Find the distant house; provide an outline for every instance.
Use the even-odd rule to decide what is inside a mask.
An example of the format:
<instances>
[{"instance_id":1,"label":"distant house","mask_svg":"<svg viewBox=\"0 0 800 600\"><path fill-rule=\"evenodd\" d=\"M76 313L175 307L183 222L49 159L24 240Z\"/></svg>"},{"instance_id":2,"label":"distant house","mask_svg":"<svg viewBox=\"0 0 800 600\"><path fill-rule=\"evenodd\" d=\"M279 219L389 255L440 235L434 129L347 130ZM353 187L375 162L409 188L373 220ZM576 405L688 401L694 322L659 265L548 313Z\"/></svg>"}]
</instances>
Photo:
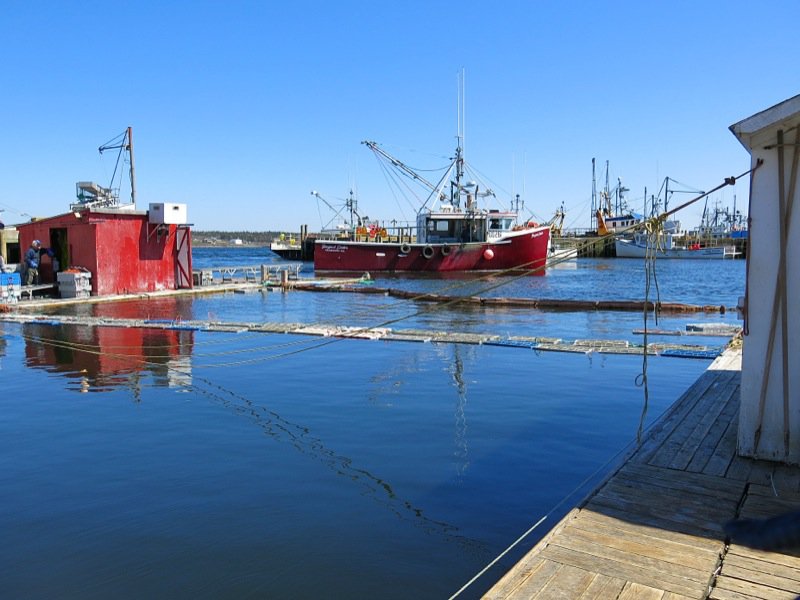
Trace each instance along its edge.
<instances>
[{"instance_id":1,"label":"distant house","mask_svg":"<svg viewBox=\"0 0 800 600\"><path fill-rule=\"evenodd\" d=\"M39 270L41 283L56 283L55 265L62 270L72 266L85 268L91 273L92 295L103 295L148 292L192 287L191 235L189 226L185 224L185 205L150 204L150 211L143 211L85 208L57 216L35 220L18 226L20 247L23 254L34 240L40 240L41 246L52 250L52 257L43 252ZM172 218L171 212L164 219L164 208L182 207L183 218Z\"/></svg>"},{"instance_id":2,"label":"distant house","mask_svg":"<svg viewBox=\"0 0 800 600\"><path fill-rule=\"evenodd\" d=\"M229 242L233 245L242 245L244 240L237 238L233 239Z\"/></svg>"},{"instance_id":3,"label":"distant house","mask_svg":"<svg viewBox=\"0 0 800 600\"><path fill-rule=\"evenodd\" d=\"M14 226L5 226L0 229L0 252L6 264L20 263L19 231Z\"/></svg>"}]
</instances>

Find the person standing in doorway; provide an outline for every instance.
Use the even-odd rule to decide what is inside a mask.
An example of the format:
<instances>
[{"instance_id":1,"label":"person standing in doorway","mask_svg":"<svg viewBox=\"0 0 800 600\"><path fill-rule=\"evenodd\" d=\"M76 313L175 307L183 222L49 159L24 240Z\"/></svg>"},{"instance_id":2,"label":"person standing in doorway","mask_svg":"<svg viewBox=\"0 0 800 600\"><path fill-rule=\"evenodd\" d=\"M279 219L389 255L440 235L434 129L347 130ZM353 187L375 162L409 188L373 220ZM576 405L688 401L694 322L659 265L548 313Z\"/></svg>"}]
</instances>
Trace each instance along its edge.
<instances>
[{"instance_id":1,"label":"person standing in doorway","mask_svg":"<svg viewBox=\"0 0 800 600\"><path fill-rule=\"evenodd\" d=\"M39 278L40 243L39 240L33 240L30 247L25 254L25 266L26 270L25 279L25 285L34 285L39 283Z\"/></svg>"}]
</instances>

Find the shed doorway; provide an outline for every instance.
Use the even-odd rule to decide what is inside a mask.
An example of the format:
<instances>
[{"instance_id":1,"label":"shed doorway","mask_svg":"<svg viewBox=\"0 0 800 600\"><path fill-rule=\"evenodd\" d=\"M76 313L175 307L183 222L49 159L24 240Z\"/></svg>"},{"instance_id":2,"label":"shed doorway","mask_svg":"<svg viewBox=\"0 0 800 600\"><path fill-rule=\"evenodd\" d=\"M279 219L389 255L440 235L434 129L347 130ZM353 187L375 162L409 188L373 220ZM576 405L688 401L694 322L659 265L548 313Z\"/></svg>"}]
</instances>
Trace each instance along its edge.
<instances>
[{"instance_id":1,"label":"shed doorway","mask_svg":"<svg viewBox=\"0 0 800 600\"><path fill-rule=\"evenodd\" d=\"M56 281L58 272L67 268L70 266L70 260L68 238L68 232L67 228L50 228L50 235L49 246L53 253L52 261L53 273L53 280Z\"/></svg>"}]
</instances>

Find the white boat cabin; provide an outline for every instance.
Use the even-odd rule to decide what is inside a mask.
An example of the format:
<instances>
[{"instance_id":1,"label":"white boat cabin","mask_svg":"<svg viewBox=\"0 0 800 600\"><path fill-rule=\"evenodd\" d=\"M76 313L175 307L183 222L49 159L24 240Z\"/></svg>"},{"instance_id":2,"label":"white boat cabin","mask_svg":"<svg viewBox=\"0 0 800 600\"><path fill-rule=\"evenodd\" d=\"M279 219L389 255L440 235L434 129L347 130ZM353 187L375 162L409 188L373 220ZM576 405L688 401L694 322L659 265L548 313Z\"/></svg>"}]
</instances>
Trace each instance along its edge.
<instances>
[{"instance_id":1,"label":"white boat cabin","mask_svg":"<svg viewBox=\"0 0 800 600\"><path fill-rule=\"evenodd\" d=\"M454 243L485 242L506 237L517 225L517 214L513 212L494 210L473 212L469 213L461 211L450 205L441 205L440 210L420 213L417 218L417 236L418 242L431 244L442 243Z\"/></svg>"}]
</instances>

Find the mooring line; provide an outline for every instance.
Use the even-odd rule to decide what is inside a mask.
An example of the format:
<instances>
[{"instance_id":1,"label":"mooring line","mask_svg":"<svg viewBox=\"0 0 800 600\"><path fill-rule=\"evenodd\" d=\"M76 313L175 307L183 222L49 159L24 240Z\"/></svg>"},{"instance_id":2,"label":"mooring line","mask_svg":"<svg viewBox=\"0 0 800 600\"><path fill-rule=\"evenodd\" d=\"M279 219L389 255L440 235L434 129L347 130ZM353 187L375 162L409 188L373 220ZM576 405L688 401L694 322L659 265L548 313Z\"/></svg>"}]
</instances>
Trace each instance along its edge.
<instances>
[{"instance_id":1,"label":"mooring line","mask_svg":"<svg viewBox=\"0 0 800 600\"><path fill-rule=\"evenodd\" d=\"M631 451L636 445L636 440L631 440L610 458L586 477L560 500L525 532L456 592L447 600L454 600L467 589L510 551L515 547L534 531L556 511L590 482L616 462L626 453Z\"/></svg>"}]
</instances>

